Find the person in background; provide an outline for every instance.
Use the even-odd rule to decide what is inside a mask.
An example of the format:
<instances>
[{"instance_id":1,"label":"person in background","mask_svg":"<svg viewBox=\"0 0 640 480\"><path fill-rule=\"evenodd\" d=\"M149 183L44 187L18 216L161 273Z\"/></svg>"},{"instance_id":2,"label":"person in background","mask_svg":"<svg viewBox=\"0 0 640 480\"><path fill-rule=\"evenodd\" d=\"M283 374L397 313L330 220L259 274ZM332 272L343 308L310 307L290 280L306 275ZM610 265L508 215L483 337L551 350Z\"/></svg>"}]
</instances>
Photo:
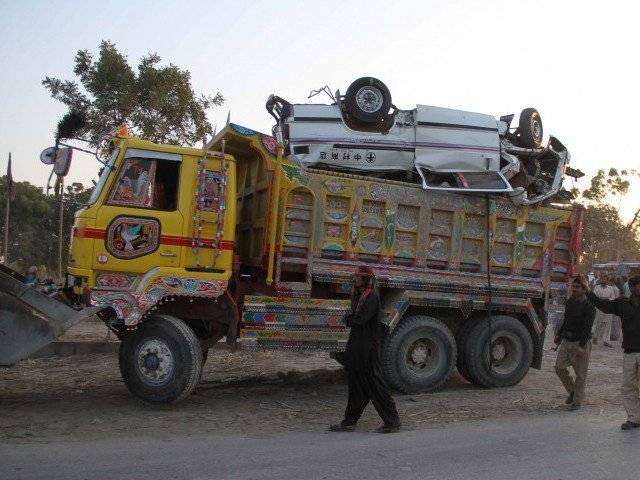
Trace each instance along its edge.
<instances>
[{"instance_id":1,"label":"person in background","mask_svg":"<svg viewBox=\"0 0 640 480\"><path fill-rule=\"evenodd\" d=\"M633 276L628 281L631 294L630 298L620 297L613 300L601 299L591 291L587 291L587 298L593 305L604 313L617 315L621 318L623 339L622 346L624 351L623 362L623 382L621 390L624 407L627 413L627 420L621 426L621 430L632 430L640 427L640 305L640 276Z\"/></svg>"},{"instance_id":2,"label":"person in background","mask_svg":"<svg viewBox=\"0 0 640 480\"><path fill-rule=\"evenodd\" d=\"M622 280L622 285L621 292L622 296L628 299L631 297L631 292L629 284L629 278L623 275Z\"/></svg>"},{"instance_id":3,"label":"person in background","mask_svg":"<svg viewBox=\"0 0 640 480\"><path fill-rule=\"evenodd\" d=\"M388 388L384 382L380 367L379 351L381 338L381 326L379 322L380 301L373 272L370 267L365 266L356 271L352 313L345 318L345 323L351 328L344 357L345 367L348 379L348 400L344 418L341 423L328 427L331 432L352 432L370 400L384 423L376 431L380 433L393 433L400 430L401 424L397 410Z\"/></svg>"},{"instance_id":4,"label":"person in background","mask_svg":"<svg viewBox=\"0 0 640 480\"><path fill-rule=\"evenodd\" d=\"M35 266L30 266L28 270L27 274L25 277L25 284L32 286L35 286L37 282L37 267Z\"/></svg>"},{"instance_id":5,"label":"person in background","mask_svg":"<svg viewBox=\"0 0 640 480\"><path fill-rule=\"evenodd\" d=\"M599 343L607 347L613 347L610 342L612 321L613 321L613 315L603 313L602 311L598 311L595 320L595 325L593 339L593 344L596 345ZM608 276L603 274L600 278L600 282L593 288L593 293L601 299L612 300L618 297L619 293Z\"/></svg>"},{"instance_id":6,"label":"person in background","mask_svg":"<svg viewBox=\"0 0 640 480\"><path fill-rule=\"evenodd\" d=\"M555 344L559 346L555 367L556 372L568 394L565 403L570 411L580 410L584 400L586 380L591 349L591 330L595 315L595 308L590 304L585 295L587 290L586 281L578 277L572 281L570 298L566 302L563 322L555 338ZM575 380L571 376L567 367L572 367L575 374Z\"/></svg>"}]
</instances>

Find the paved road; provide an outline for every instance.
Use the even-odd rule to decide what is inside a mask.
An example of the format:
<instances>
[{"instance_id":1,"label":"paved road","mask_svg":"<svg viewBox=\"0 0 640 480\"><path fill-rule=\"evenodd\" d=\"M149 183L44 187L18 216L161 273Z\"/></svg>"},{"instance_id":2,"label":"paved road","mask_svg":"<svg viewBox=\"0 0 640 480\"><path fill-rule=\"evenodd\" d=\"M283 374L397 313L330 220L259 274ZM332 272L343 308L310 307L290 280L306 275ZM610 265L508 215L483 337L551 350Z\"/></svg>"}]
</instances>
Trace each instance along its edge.
<instances>
[{"instance_id":1,"label":"paved road","mask_svg":"<svg viewBox=\"0 0 640 480\"><path fill-rule=\"evenodd\" d=\"M367 432L345 433L308 432L256 437L186 436L167 438L115 438L80 442L43 440L39 444L0 444L0 478L4 480L17 479L188 479L267 479L289 480L312 479L489 479L493 480L506 479L581 479L638 479L640 475L640 431L620 432L616 419L599 416L596 412L560 413L551 416L466 423L443 428L404 432L394 435L381 435Z\"/></svg>"}]
</instances>

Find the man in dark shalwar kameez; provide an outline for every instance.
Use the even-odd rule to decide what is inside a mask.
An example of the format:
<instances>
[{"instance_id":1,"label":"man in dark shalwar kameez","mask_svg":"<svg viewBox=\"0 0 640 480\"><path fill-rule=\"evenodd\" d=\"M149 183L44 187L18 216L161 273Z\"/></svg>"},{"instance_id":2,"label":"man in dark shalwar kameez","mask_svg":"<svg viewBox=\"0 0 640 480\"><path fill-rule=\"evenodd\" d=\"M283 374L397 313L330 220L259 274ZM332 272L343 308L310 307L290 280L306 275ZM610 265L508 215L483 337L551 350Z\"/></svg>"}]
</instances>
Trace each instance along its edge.
<instances>
[{"instance_id":1,"label":"man in dark shalwar kameez","mask_svg":"<svg viewBox=\"0 0 640 480\"><path fill-rule=\"evenodd\" d=\"M353 431L367 404L371 401L384 423L376 431L380 433L393 433L400 430L401 424L396 407L389 390L382 377L379 354L381 335L381 326L379 322L380 299L376 288L374 275L371 267L360 267L355 276L355 288L352 312L345 318L345 322L351 329L344 357L344 361L348 379L348 402L342 423L328 427L332 431Z\"/></svg>"}]
</instances>

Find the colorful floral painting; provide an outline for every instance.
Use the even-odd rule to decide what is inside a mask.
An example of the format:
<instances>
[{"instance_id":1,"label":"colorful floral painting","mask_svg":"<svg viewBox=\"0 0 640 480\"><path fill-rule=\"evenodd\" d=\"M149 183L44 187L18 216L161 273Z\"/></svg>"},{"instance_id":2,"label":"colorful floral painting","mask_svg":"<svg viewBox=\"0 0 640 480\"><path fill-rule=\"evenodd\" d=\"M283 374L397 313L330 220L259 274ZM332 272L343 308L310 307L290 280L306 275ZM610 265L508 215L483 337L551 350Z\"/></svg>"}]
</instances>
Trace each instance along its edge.
<instances>
[{"instance_id":1,"label":"colorful floral painting","mask_svg":"<svg viewBox=\"0 0 640 480\"><path fill-rule=\"evenodd\" d=\"M116 218L107 229L106 248L114 257L124 259L136 258L150 253L156 250L159 244L159 240L160 226L158 220L150 218L130 217L121 216Z\"/></svg>"},{"instance_id":2,"label":"colorful floral painting","mask_svg":"<svg viewBox=\"0 0 640 480\"><path fill-rule=\"evenodd\" d=\"M199 185L198 200L198 210L213 212L217 212L220 206L220 188L224 173L218 172L206 171L202 172L202 180Z\"/></svg>"},{"instance_id":3,"label":"colorful floral painting","mask_svg":"<svg viewBox=\"0 0 640 480\"><path fill-rule=\"evenodd\" d=\"M136 158L131 158L126 160L117 181L111 191L109 200L109 204L142 207L151 207L153 202L153 196L152 187L154 183L156 167L156 162L148 159Z\"/></svg>"}]
</instances>

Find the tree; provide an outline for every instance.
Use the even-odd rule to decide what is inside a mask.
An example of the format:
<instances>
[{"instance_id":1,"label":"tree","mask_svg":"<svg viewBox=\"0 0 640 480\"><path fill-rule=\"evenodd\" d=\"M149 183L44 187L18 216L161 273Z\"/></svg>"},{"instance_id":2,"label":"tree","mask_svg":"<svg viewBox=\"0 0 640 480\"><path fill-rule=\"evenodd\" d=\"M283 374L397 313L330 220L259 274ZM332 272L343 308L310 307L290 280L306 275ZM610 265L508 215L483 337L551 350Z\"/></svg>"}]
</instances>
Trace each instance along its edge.
<instances>
[{"instance_id":1,"label":"tree","mask_svg":"<svg viewBox=\"0 0 640 480\"><path fill-rule=\"evenodd\" d=\"M24 273L30 265L44 265L52 277L57 276L58 240L59 227L58 222L59 195L46 195L41 188L26 182L17 182L16 187L16 195L15 200L11 202L11 213L10 218L8 256L10 266ZM75 212L88 202L92 189L85 189L81 183L75 182L65 188L64 197L63 250L63 265L67 264L71 230ZM0 217L4 218L6 187L6 176L0 178Z\"/></svg>"},{"instance_id":2,"label":"tree","mask_svg":"<svg viewBox=\"0 0 640 480\"><path fill-rule=\"evenodd\" d=\"M214 95L196 95L192 87L189 71L183 70L172 64L160 66L161 58L155 53L151 53L141 59L136 73L129 64L125 56L119 52L113 43L102 40L97 61L88 50L81 50L76 53L74 71L80 82L47 77L41 82L54 98L68 106L70 110L83 113L87 120L87 125L80 133L94 146L99 147L104 139L112 134L121 126L125 126L134 134L156 142L186 145L191 146L213 132L206 116L206 109L224 104L224 97L218 92Z\"/></svg>"},{"instance_id":3,"label":"tree","mask_svg":"<svg viewBox=\"0 0 640 480\"><path fill-rule=\"evenodd\" d=\"M640 216L640 205L635 206L635 213L629 222L623 222L620 216L620 210L623 203L627 198L632 183L638 179L640 175L636 170L619 170L612 168L607 172L600 170L591 179L589 188L582 191L581 196L587 207L585 217L584 240L584 256L583 263L586 269L590 269L594 263L605 263L611 261L638 261L640 257L640 242L639 238Z\"/></svg>"}]
</instances>

